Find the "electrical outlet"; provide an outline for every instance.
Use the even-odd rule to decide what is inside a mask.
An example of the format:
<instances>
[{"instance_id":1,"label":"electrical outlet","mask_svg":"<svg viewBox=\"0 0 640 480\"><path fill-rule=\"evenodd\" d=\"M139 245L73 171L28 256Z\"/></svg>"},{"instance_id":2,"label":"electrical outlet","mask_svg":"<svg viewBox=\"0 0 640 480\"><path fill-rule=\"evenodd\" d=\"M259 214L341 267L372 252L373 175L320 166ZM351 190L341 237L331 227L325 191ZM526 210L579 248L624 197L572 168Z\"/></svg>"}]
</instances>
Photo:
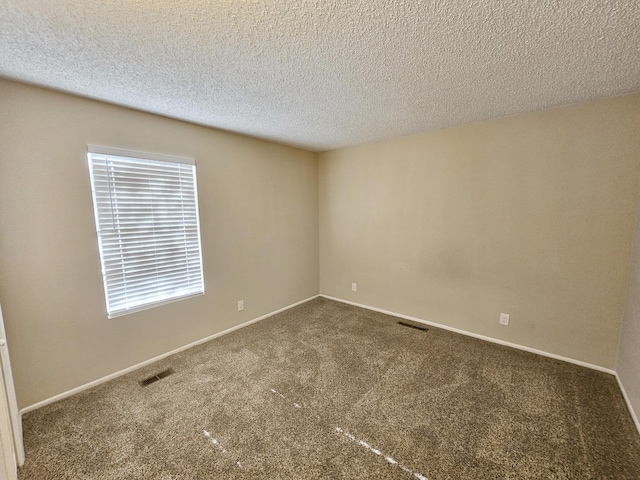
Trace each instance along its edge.
<instances>
[{"instance_id":1,"label":"electrical outlet","mask_svg":"<svg viewBox=\"0 0 640 480\"><path fill-rule=\"evenodd\" d=\"M356 283L352 283L352 291L355 291L353 292L357 291L357 285Z\"/></svg>"},{"instance_id":2,"label":"electrical outlet","mask_svg":"<svg viewBox=\"0 0 640 480\"><path fill-rule=\"evenodd\" d=\"M506 326L509 325L510 316L509 314L501 313L500 316L499 323Z\"/></svg>"},{"instance_id":3,"label":"electrical outlet","mask_svg":"<svg viewBox=\"0 0 640 480\"><path fill-rule=\"evenodd\" d=\"M244 300L240 300L239 302L238 300L238 311L240 311L244 310Z\"/></svg>"}]
</instances>

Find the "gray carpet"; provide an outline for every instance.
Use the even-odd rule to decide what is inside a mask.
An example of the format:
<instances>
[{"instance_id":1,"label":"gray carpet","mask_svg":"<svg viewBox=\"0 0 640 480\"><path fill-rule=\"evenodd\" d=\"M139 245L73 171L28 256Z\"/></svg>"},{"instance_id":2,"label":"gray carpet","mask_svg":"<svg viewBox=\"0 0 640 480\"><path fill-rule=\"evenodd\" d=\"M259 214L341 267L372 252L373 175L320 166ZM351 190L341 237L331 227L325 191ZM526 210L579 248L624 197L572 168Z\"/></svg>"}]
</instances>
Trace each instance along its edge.
<instances>
[{"instance_id":1,"label":"gray carpet","mask_svg":"<svg viewBox=\"0 0 640 480\"><path fill-rule=\"evenodd\" d=\"M19 469L19 480L74 479L264 479L365 478L388 479L640 479L640 439L613 376L433 328L427 332L399 325L396 318L320 298L24 416L26 464ZM176 373L144 388L137 381L171 366Z\"/></svg>"}]
</instances>

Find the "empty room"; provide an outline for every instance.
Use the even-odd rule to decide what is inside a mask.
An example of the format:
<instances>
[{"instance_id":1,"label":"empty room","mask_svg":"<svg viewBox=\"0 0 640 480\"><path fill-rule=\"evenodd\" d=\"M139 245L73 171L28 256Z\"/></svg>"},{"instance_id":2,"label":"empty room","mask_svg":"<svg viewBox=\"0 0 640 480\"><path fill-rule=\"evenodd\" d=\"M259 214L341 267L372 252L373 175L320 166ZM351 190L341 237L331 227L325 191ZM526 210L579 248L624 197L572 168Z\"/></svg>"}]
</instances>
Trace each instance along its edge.
<instances>
[{"instance_id":1,"label":"empty room","mask_svg":"<svg viewBox=\"0 0 640 480\"><path fill-rule=\"evenodd\" d=\"M4 0L0 6L0 480L232 479L358 479L479 480L483 479L640 480L640 2L610 0L463 1L169 0Z\"/></svg>"}]
</instances>

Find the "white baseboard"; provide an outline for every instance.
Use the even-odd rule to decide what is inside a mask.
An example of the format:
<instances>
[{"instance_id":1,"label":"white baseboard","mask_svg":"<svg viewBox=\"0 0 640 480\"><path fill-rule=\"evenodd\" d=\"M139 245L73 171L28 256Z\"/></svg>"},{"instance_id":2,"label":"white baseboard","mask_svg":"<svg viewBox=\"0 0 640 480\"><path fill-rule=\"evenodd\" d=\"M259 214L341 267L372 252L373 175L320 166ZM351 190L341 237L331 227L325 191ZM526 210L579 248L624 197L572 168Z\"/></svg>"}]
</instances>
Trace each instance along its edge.
<instances>
[{"instance_id":1,"label":"white baseboard","mask_svg":"<svg viewBox=\"0 0 640 480\"><path fill-rule=\"evenodd\" d=\"M410 316L397 313L365 305L326 295L322 294L318 296L328 299L370 310L408 320L428 325L457 333L493 343L518 349L543 356L552 358L607 373L613 375L617 375L614 370L567 357L562 356L521 345L478 334L470 332L460 329Z\"/></svg>"},{"instance_id":2,"label":"white baseboard","mask_svg":"<svg viewBox=\"0 0 640 480\"><path fill-rule=\"evenodd\" d=\"M517 344L470 332L460 329L410 316L397 313L322 294L318 294L264 315L175 349L119 371L26 407L20 410L21 415L45 406L116 378L161 360L169 356L217 338L272 316L319 297L340 302L373 311L420 323L443 329L482 340L510 347L582 366L588 368L614 375L617 380L635 423L640 433L640 422L630 403L627 395L617 374L614 370L585 362Z\"/></svg>"},{"instance_id":3,"label":"white baseboard","mask_svg":"<svg viewBox=\"0 0 640 480\"><path fill-rule=\"evenodd\" d=\"M161 360L169 356L217 338L265 319L282 312L319 297L319 295L316 295L300 301L264 315L196 341L157 356L101 378L49 398L26 407L20 410L21 415L40 408L106 382Z\"/></svg>"},{"instance_id":4,"label":"white baseboard","mask_svg":"<svg viewBox=\"0 0 640 480\"><path fill-rule=\"evenodd\" d=\"M616 371L615 375L620 389L622 393L632 418L639 433L640 433L640 421L627 394L623 384L619 376Z\"/></svg>"}]
</instances>

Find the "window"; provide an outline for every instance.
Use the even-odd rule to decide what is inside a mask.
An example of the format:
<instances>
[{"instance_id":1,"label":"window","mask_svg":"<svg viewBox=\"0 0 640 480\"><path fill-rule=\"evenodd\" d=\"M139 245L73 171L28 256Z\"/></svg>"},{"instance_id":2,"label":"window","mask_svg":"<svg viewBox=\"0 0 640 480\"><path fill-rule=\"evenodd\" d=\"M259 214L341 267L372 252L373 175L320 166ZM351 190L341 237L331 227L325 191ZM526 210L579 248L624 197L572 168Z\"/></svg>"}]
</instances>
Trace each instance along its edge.
<instances>
[{"instance_id":1,"label":"window","mask_svg":"<svg viewBox=\"0 0 640 480\"><path fill-rule=\"evenodd\" d=\"M108 316L110 318L187 297L204 293L197 196L196 169L194 160L102 147L90 146L88 155L98 239Z\"/></svg>"}]
</instances>

